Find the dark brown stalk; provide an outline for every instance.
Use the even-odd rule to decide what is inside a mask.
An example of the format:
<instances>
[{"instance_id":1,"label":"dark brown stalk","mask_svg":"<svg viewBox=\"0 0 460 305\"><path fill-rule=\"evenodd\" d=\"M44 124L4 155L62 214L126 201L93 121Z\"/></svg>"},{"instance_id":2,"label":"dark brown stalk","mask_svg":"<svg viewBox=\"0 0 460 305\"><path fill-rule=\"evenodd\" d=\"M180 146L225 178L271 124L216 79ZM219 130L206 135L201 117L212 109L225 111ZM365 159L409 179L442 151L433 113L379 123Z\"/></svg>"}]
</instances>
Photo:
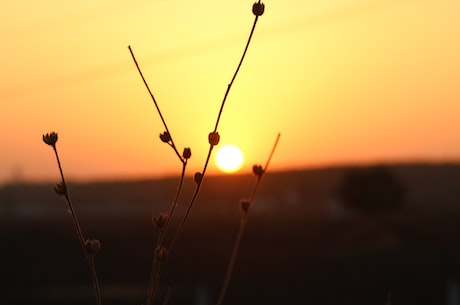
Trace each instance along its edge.
<instances>
[{"instance_id":1,"label":"dark brown stalk","mask_svg":"<svg viewBox=\"0 0 460 305\"><path fill-rule=\"evenodd\" d=\"M149 87L147 82L144 77L139 65L131 48L131 46L128 46L128 48L135 64L140 75L146 88L147 89L152 100L155 106L167 133L168 132L170 136L171 134L165 120L163 116L156 100L152 92ZM182 163L184 163L185 162L174 143L172 135L171 137L171 143L170 145L173 149L175 153Z\"/></svg>"},{"instance_id":2,"label":"dark brown stalk","mask_svg":"<svg viewBox=\"0 0 460 305\"><path fill-rule=\"evenodd\" d=\"M265 165L261 174L256 176L257 178L248 201L249 205L248 210L243 212L237 234L235 239L226 274L216 305L221 305L223 301L229 286L233 272L237 256L245 229L250 209L252 208L256 193L258 189L263 176L266 172L273 155L279 142L280 134L278 135Z\"/></svg>"},{"instance_id":3,"label":"dark brown stalk","mask_svg":"<svg viewBox=\"0 0 460 305\"><path fill-rule=\"evenodd\" d=\"M68 191L68 187L65 181L65 179L61 165L58 153L55 145L52 145L57 161L61 177L62 182L62 186L65 191L64 196L66 202L68 206L69 211L72 217L73 222L78 239L82 247L90 269L93 285L95 292L97 305L102 305L99 283L94 262L94 255L88 253L88 251L85 246L85 242L86 240L84 236L80 225L74 208Z\"/></svg>"},{"instance_id":4,"label":"dark brown stalk","mask_svg":"<svg viewBox=\"0 0 460 305\"><path fill-rule=\"evenodd\" d=\"M171 218L174 213L179 201L180 195L182 190L185 173L187 163L187 159L185 159L182 168L179 184L177 191L165 224L163 228L161 228L157 242L156 246L160 248L163 244L167 229L170 223ZM160 262L156 260L155 256L154 254L154 259L152 263L152 267L150 279L147 298L147 304L153 304L154 299L161 274L161 268L165 262Z\"/></svg>"},{"instance_id":5,"label":"dark brown stalk","mask_svg":"<svg viewBox=\"0 0 460 305\"><path fill-rule=\"evenodd\" d=\"M202 183L211 157L214 146L213 144L210 144L209 150L205 162L202 172L201 171L202 178L196 185L193 195L190 201L185 214L179 227L169 248L169 251L171 251L179 237L180 237L183 231L186 222L193 207L201 188ZM228 85L221 104L218 114L213 132L217 132L218 127L223 110L225 103L231 88L243 62L253 35L259 16L255 16L254 22L242 56L232 78Z\"/></svg>"},{"instance_id":6,"label":"dark brown stalk","mask_svg":"<svg viewBox=\"0 0 460 305\"><path fill-rule=\"evenodd\" d=\"M148 92L154 104L162 122L166 131L170 136L170 143L168 143L173 149L182 164L182 170L178 188L164 227L161 229L157 243L157 247L161 247L168 227L177 206L182 189L185 173L188 158L181 156L175 144L165 120L162 114L158 104L143 74L132 50L131 46L127 46L139 73ZM150 279L147 300L147 305L153 304L154 299L161 272L160 270L164 262L159 262L154 258Z\"/></svg>"}]
</instances>

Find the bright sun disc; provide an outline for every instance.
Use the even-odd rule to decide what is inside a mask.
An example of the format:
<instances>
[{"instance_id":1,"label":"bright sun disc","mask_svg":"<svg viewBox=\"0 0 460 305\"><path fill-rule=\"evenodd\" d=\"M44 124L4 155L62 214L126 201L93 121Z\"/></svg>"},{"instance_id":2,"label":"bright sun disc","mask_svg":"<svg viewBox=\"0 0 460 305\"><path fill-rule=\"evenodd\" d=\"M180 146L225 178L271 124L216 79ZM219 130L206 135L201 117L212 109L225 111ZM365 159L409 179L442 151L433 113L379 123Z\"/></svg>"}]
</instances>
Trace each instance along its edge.
<instances>
[{"instance_id":1,"label":"bright sun disc","mask_svg":"<svg viewBox=\"0 0 460 305\"><path fill-rule=\"evenodd\" d=\"M240 149L233 145L227 145L220 148L217 153L215 160L218 167L221 171L225 172L230 173L234 172L238 170L242 167L243 159L243 155Z\"/></svg>"}]
</instances>

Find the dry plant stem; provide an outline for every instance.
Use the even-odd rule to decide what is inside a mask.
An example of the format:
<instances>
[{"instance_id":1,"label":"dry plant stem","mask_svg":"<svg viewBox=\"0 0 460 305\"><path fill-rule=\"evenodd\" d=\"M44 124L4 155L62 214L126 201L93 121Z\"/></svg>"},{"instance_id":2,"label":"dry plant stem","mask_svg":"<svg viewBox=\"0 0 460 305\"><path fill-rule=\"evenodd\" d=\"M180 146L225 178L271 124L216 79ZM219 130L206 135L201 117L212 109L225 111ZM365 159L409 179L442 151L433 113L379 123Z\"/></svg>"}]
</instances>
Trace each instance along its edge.
<instances>
[{"instance_id":1,"label":"dry plant stem","mask_svg":"<svg viewBox=\"0 0 460 305\"><path fill-rule=\"evenodd\" d=\"M235 72L228 86L221 104L214 129L215 133L217 130L218 126L228 94L241 66L247 51L257 23L258 16L256 16L246 45L243 54ZM154 257L147 301L148 305L153 304L154 299L161 272L161 268L165 262L158 262ZM182 233L183 229L200 190L202 183L202 178L197 184L194 192L190 201L184 217L168 249L169 254ZM165 226L168 226L178 202L182 187L187 160L182 158L177 149L171 137L171 146L183 164L183 168L178 190ZM170 134L169 130L157 103L144 77L130 46L127 46L129 50L140 75L153 101L162 121L166 131ZM201 173L203 179L213 150L214 145L211 143L203 169ZM157 245L161 246L163 242L166 230L166 227L160 234Z\"/></svg>"},{"instance_id":2,"label":"dry plant stem","mask_svg":"<svg viewBox=\"0 0 460 305\"><path fill-rule=\"evenodd\" d=\"M226 91L219 111L214 130L214 132L216 132L218 128L218 126L223 109L228 95L232 85L238 73L243 61L247 51L254 32L258 19L259 16L255 16L254 22L247 42L243 53L241 59L233 76L228 86Z\"/></svg>"},{"instance_id":3,"label":"dry plant stem","mask_svg":"<svg viewBox=\"0 0 460 305\"><path fill-rule=\"evenodd\" d=\"M182 168L179 184L177 191L165 224L161 230L157 242L157 247L161 246L163 243L168 226L178 204L178 203L182 189L187 163L187 159L185 159ZM154 254L154 259L152 263L152 267L148 291L147 300L147 304L152 304L155 296L157 287L161 274L161 268L164 263L157 261Z\"/></svg>"},{"instance_id":4,"label":"dry plant stem","mask_svg":"<svg viewBox=\"0 0 460 305\"><path fill-rule=\"evenodd\" d=\"M154 256L154 261L152 266L152 270L151 277L149 285L149 293L147 297L147 305L153 304L158 285L163 267L165 263L158 261Z\"/></svg>"},{"instance_id":5,"label":"dry plant stem","mask_svg":"<svg viewBox=\"0 0 460 305\"><path fill-rule=\"evenodd\" d=\"M167 305L169 303L171 295L171 286L168 286L168 287L165 298L163 304L163 305Z\"/></svg>"},{"instance_id":6,"label":"dry plant stem","mask_svg":"<svg viewBox=\"0 0 460 305\"><path fill-rule=\"evenodd\" d=\"M96 301L98 305L101 305L101 297L99 283L94 262L94 256L89 254L85 246L85 239L80 225L69 194L68 189L63 172L60 161L58 153L55 145L53 145L53 149L55 153L61 177L63 187L66 191L64 197L67 203L73 222L77 235L79 241L82 247L90 269L92 278L93 286L95 291L96 297Z\"/></svg>"},{"instance_id":7,"label":"dry plant stem","mask_svg":"<svg viewBox=\"0 0 460 305\"><path fill-rule=\"evenodd\" d=\"M165 235L170 222L177 206L178 202L182 189L185 173L187 162L187 158L183 158L178 151L165 120L163 116L156 100L145 79L133 52L131 46L127 46L131 54L131 55L144 84L148 91L159 115L167 133L171 136L170 145L181 162L182 164L182 170L178 188L176 194L166 221L165 226L161 231L158 238L157 243L157 247L162 246ZM164 263L162 262L158 262L154 257L150 279L149 284L147 299L147 304L152 304L155 296L159 280L161 273L161 268Z\"/></svg>"},{"instance_id":8,"label":"dry plant stem","mask_svg":"<svg viewBox=\"0 0 460 305\"><path fill-rule=\"evenodd\" d=\"M158 245L164 244L163 243L165 233L170 223L172 216L173 215L178 204L183 185L185 174L187 164L187 160L186 158L183 164L179 183L175 197L169 213L166 222L162 231L163 234L160 234L160 239L159 237Z\"/></svg>"},{"instance_id":9,"label":"dry plant stem","mask_svg":"<svg viewBox=\"0 0 460 305\"><path fill-rule=\"evenodd\" d=\"M211 157L214 145L210 144L208 153L202 172L202 178L197 184L194 192L190 202L183 219L171 244L169 251L173 248L176 242L182 233L185 224L198 195L201 188L202 182L206 172L209 161ZM255 16L254 22L248 39L243 53L238 65L224 95L218 114L215 126L213 132L217 131L220 120L226 100L227 98L233 83L239 71L244 59L246 54L254 32L259 16Z\"/></svg>"},{"instance_id":10,"label":"dry plant stem","mask_svg":"<svg viewBox=\"0 0 460 305\"><path fill-rule=\"evenodd\" d=\"M248 217L250 209L245 213L243 213L233 247L225 278L216 305L221 305L228 289L233 272L237 256L240 246L243 234L245 230ZM265 165L264 169L263 174L257 177L256 182L252 190L251 194L249 198L249 209L252 207L255 196L258 189L263 176L266 172L273 155L279 142L280 134L278 134L270 154Z\"/></svg>"},{"instance_id":11,"label":"dry plant stem","mask_svg":"<svg viewBox=\"0 0 460 305\"><path fill-rule=\"evenodd\" d=\"M166 131L171 135L171 134L168 128L165 120L161 112L157 102L145 79L136 59L130 45L128 48L139 73L143 81L143 82L147 89L155 106L164 126ZM181 161L183 163L185 162L184 161L182 157L174 143L172 136L171 137L171 143L170 145L173 149L177 156Z\"/></svg>"}]
</instances>

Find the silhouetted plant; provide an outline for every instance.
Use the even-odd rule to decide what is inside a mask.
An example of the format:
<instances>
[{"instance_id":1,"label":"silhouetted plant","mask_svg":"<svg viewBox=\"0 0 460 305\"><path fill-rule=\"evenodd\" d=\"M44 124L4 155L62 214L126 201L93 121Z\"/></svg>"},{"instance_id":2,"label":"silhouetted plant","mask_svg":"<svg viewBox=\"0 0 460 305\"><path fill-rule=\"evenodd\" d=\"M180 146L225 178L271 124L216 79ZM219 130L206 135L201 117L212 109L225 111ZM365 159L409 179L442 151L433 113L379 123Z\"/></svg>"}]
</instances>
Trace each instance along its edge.
<instances>
[{"instance_id":1,"label":"silhouetted plant","mask_svg":"<svg viewBox=\"0 0 460 305\"><path fill-rule=\"evenodd\" d=\"M187 164L192 155L191 148L185 147L180 154L169 128L157 102L138 64L131 46L128 46L129 51L164 126L164 130L159 136L160 140L171 147L181 164L182 168L177 190L170 208L169 212L162 212L152 217L152 221L158 230L158 237L154 248L152 266L147 295L146 304L150 305L154 303L155 296L161 275L171 252L182 233L191 211L198 197L214 147L220 143L220 135L218 131L219 124L227 98L245 57L259 17L264 13L265 7L260 0L252 5L252 11L255 17L247 42L240 60L223 97L213 130L208 135L209 149L202 170L194 174L195 189L188 203L185 214L175 231L169 245L165 241L165 237L179 202L184 181ZM62 180L54 189L58 194L63 196L68 204L79 240L83 248L90 267L98 305L102 304L99 289L99 285L94 264L94 256L100 248L100 242L94 239L90 240L84 237L75 213L64 177L56 147L57 133L53 132L42 136L44 142L54 148ZM242 216L222 289L217 304L221 304L230 281L239 247L249 212L254 200L256 192L262 178L266 171L279 140L279 134L265 166L255 165L252 170L257 179L253 190L249 198L241 201ZM165 305L169 300L172 289L168 288L164 303Z\"/></svg>"},{"instance_id":2,"label":"silhouetted plant","mask_svg":"<svg viewBox=\"0 0 460 305\"><path fill-rule=\"evenodd\" d=\"M221 305L223 301L227 291L233 272L237 256L241 242L246 226L250 210L254 204L254 200L262 178L267 170L273 155L276 149L280 137L279 133L264 167L260 165L254 165L252 169L253 169L253 173L256 177L256 181L252 191L249 198L241 199L240 202L240 207L242 214L237 234L234 243L227 270L220 293L218 298L217 305Z\"/></svg>"},{"instance_id":3,"label":"silhouetted plant","mask_svg":"<svg viewBox=\"0 0 460 305\"><path fill-rule=\"evenodd\" d=\"M95 292L97 305L101 305L101 297L98 279L94 261L94 257L100 249L101 247L100 241L96 239L89 239L85 238L72 203L68 188L62 168L56 145L58 139L58 135L55 131L47 134L44 134L42 138L45 143L53 148L56 158L61 177L61 182L56 185L55 191L58 195L63 196L67 204L69 213L71 214L77 237L82 247L90 269L93 285Z\"/></svg>"},{"instance_id":4,"label":"silhouetted plant","mask_svg":"<svg viewBox=\"0 0 460 305\"><path fill-rule=\"evenodd\" d=\"M201 172L196 172L194 176L195 185L195 189L189 202L184 216L169 246L164 245L164 239L168 226L169 222L173 216L182 188L186 164L187 159L192 155L190 149L184 150L183 156L180 157L159 106L143 74L132 50L131 46L127 46L139 73L147 89L166 130L160 137L161 141L170 145L178 156L183 165L181 177L178 189L169 214L165 215L166 221L164 227L160 228L153 260L151 276L147 301L147 305L153 304L154 299L161 271L166 261L167 255L171 252L182 233L186 222L195 203L201 188L203 181L214 147L220 143L220 136L218 132L218 127L225 104L231 88L243 62L254 32L258 19L264 12L264 5L260 0L252 5L252 10L255 17L251 31L241 58L230 82L227 87L219 110L214 128L208 135L209 149L203 168ZM158 253L162 253L160 261L158 258ZM184 157L187 153L188 158Z\"/></svg>"}]
</instances>

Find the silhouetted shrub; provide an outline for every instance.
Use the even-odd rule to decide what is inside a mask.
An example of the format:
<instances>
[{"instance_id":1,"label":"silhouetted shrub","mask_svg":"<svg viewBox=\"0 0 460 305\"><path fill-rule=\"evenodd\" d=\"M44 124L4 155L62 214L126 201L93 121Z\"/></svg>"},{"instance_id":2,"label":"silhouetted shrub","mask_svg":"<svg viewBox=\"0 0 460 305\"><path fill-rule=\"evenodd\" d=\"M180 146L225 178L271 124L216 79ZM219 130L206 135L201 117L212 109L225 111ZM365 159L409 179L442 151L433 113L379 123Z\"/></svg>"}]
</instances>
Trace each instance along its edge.
<instances>
[{"instance_id":1,"label":"silhouetted shrub","mask_svg":"<svg viewBox=\"0 0 460 305\"><path fill-rule=\"evenodd\" d=\"M353 168L346 171L342 181L338 189L338 196L344 206L353 210L366 213L376 213L393 211L399 208L403 205L405 197L405 193L403 185L397 178L395 174L388 167L378 166L379 167L359 168Z\"/></svg>"}]
</instances>

